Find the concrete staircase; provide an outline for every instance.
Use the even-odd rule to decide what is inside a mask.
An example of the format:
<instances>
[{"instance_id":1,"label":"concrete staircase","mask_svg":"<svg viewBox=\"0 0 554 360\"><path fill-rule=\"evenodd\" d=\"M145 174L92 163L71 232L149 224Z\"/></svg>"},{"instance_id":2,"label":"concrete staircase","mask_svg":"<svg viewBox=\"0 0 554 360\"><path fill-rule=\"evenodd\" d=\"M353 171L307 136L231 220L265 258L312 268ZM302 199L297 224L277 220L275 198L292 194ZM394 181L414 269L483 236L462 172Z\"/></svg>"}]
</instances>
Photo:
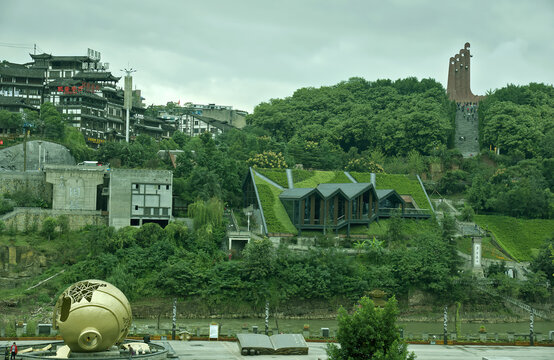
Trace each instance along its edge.
<instances>
[{"instance_id":1,"label":"concrete staircase","mask_svg":"<svg viewBox=\"0 0 554 360\"><path fill-rule=\"evenodd\" d=\"M456 123L455 142L456 148L460 150L464 158L466 158L477 155L479 153L478 130L478 122L477 109L475 109L475 113L472 114L462 107L459 108L456 113L455 125Z\"/></svg>"}]
</instances>

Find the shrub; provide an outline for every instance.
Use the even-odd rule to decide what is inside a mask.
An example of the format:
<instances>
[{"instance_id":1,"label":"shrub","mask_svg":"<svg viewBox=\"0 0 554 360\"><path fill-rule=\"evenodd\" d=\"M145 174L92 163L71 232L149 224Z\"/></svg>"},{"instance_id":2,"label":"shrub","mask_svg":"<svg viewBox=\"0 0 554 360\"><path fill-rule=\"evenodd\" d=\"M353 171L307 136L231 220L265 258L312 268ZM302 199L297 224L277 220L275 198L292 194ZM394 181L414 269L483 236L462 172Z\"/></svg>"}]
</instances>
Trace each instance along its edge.
<instances>
[{"instance_id":1,"label":"shrub","mask_svg":"<svg viewBox=\"0 0 554 360\"><path fill-rule=\"evenodd\" d=\"M461 212L461 216L460 217L462 221L466 221L469 222L473 221L473 216L474 218L475 213L473 209L470 205L466 204L464 204L464 206Z\"/></svg>"},{"instance_id":2,"label":"shrub","mask_svg":"<svg viewBox=\"0 0 554 360\"><path fill-rule=\"evenodd\" d=\"M339 308L337 339L341 346L340 348L333 344L329 345L327 349L329 359L338 360L360 359L391 360L415 359L415 355L408 352L407 345L400 337L396 323L396 319L398 314L397 303L394 297L387 301L384 309L376 308L372 300L366 297L362 297L351 315L343 308Z\"/></svg>"},{"instance_id":3,"label":"shrub","mask_svg":"<svg viewBox=\"0 0 554 360\"><path fill-rule=\"evenodd\" d=\"M368 158L365 158L355 158L349 161L345 168L348 171L368 172L373 173L383 173L385 172L382 166L372 161Z\"/></svg>"},{"instance_id":4,"label":"shrub","mask_svg":"<svg viewBox=\"0 0 554 360\"><path fill-rule=\"evenodd\" d=\"M49 241L55 233L55 232L57 225L57 220L51 217L48 217L43 220L41 234L46 237L47 237Z\"/></svg>"},{"instance_id":5,"label":"shrub","mask_svg":"<svg viewBox=\"0 0 554 360\"><path fill-rule=\"evenodd\" d=\"M277 168L281 169L283 168L287 168L287 165L281 152L277 153L270 151L266 151L261 154L257 154L247 160L247 163L251 166L255 168Z\"/></svg>"}]
</instances>

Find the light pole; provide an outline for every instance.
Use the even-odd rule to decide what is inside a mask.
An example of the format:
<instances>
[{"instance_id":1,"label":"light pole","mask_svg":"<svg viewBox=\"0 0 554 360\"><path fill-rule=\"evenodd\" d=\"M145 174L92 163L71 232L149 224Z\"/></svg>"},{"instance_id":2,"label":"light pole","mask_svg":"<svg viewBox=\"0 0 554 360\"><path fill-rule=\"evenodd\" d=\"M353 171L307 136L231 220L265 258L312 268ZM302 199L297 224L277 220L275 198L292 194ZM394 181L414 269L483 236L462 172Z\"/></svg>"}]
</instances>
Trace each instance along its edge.
<instances>
[{"instance_id":1,"label":"light pole","mask_svg":"<svg viewBox=\"0 0 554 360\"><path fill-rule=\"evenodd\" d=\"M250 217L253 213L252 211L248 211L247 213L248 221L247 226L247 230L250 231L249 229L250 227Z\"/></svg>"},{"instance_id":2,"label":"light pole","mask_svg":"<svg viewBox=\"0 0 554 360\"><path fill-rule=\"evenodd\" d=\"M38 169L40 172L41 166L41 154L42 142L40 139L38 142L39 147L38 145Z\"/></svg>"},{"instance_id":3,"label":"light pole","mask_svg":"<svg viewBox=\"0 0 554 360\"><path fill-rule=\"evenodd\" d=\"M127 75L125 76L124 93L124 105L126 109L126 142L129 142L129 127L130 111L132 107L132 78L131 73L138 71L132 68L127 69L123 69L120 71L125 71Z\"/></svg>"}]
</instances>

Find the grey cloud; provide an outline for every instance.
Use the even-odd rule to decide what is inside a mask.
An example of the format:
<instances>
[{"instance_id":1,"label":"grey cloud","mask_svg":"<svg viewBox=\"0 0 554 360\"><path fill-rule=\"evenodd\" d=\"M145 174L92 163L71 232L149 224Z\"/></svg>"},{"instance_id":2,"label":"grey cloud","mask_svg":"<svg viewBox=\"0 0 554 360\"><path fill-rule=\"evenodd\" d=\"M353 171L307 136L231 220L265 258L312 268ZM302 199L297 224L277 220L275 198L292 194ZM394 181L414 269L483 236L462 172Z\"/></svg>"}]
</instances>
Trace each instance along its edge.
<instances>
[{"instance_id":1,"label":"grey cloud","mask_svg":"<svg viewBox=\"0 0 554 360\"><path fill-rule=\"evenodd\" d=\"M34 2L24 0L4 2L0 20L0 42L32 44L36 42L43 51L59 55L84 54L88 46L102 52L103 60L111 63L112 71L117 74L128 64L139 71L135 75L135 84L142 89L148 103L163 103L176 100L227 104L250 111L260 102L272 98L290 96L298 87L330 85L354 76L360 76L370 80L411 76L422 78L432 77L446 85L448 59L468 41L472 44L472 79L473 91L480 94L508 83L524 84L533 81L553 83L554 73L550 64L554 52L554 43L550 40L554 29L554 3L550 1L450 1L404 0L386 1L297 0L269 1L254 0L244 1L107 1L83 2L63 0ZM0 59L19 62L29 61L28 50L0 46Z\"/></svg>"}]
</instances>

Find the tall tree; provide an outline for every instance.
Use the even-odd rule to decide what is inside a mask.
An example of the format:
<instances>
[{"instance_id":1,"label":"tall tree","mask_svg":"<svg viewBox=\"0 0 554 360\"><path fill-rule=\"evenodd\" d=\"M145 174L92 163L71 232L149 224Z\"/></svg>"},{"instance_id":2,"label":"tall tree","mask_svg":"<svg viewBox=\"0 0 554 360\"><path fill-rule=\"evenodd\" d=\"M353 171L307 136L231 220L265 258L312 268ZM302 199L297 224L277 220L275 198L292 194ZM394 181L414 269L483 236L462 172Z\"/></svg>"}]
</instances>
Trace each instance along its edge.
<instances>
[{"instance_id":1,"label":"tall tree","mask_svg":"<svg viewBox=\"0 0 554 360\"><path fill-rule=\"evenodd\" d=\"M46 102L41 105L40 114L40 118L43 124L44 128L44 136L50 139L62 141L64 137L64 122L62 116L52 103Z\"/></svg>"},{"instance_id":2,"label":"tall tree","mask_svg":"<svg viewBox=\"0 0 554 360\"><path fill-rule=\"evenodd\" d=\"M362 297L350 315L342 306L337 317L338 325L337 340L340 344L340 348L333 344L328 346L327 351L330 360L368 359L373 360L396 360L415 359L415 355L407 351L407 345L400 337L396 321L398 313L396 300L394 297L388 300L384 308L376 308L373 302L368 297Z\"/></svg>"}]
</instances>

